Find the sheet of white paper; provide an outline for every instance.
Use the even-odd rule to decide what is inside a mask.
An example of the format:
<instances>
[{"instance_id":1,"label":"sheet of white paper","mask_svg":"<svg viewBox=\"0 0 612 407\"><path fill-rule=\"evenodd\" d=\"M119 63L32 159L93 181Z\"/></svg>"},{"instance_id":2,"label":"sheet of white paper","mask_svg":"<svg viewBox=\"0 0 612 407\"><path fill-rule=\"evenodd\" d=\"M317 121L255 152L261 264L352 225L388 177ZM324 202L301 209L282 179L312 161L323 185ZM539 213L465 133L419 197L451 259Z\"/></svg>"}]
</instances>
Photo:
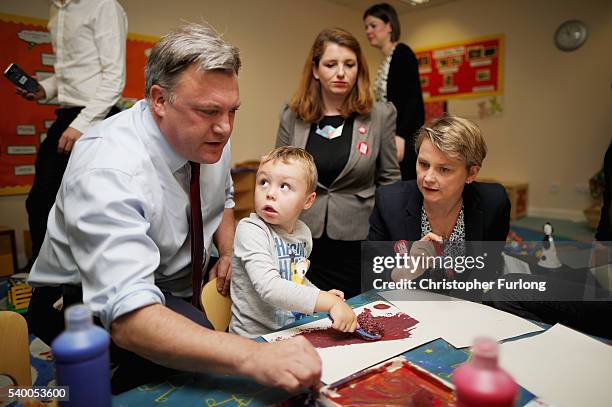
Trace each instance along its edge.
<instances>
[{"instance_id":1,"label":"sheet of white paper","mask_svg":"<svg viewBox=\"0 0 612 407\"><path fill-rule=\"evenodd\" d=\"M612 405L612 396L610 374L610 366L612 366L612 347L557 323L545 333L502 344L500 351L500 365L512 375L519 384L538 396L559 406L571 406L608 407Z\"/></svg>"},{"instance_id":2,"label":"sheet of white paper","mask_svg":"<svg viewBox=\"0 0 612 407\"><path fill-rule=\"evenodd\" d=\"M530 267L528 263L513 256L508 255L502 252L502 254L504 261L504 269L503 274L531 274Z\"/></svg>"},{"instance_id":3,"label":"sheet of white paper","mask_svg":"<svg viewBox=\"0 0 612 407\"><path fill-rule=\"evenodd\" d=\"M381 296L389 301L402 311L429 325L435 324L437 335L458 348L471 346L475 338L479 336L487 336L499 341L544 329L520 317L484 305L424 291L417 291L397 290L381 293Z\"/></svg>"},{"instance_id":4,"label":"sheet of white paper","mask_svg":"<svg viewBox=\"0 0 612 407\"><path fill-rule=\"evenodd\" d=\"M374 342L366 342L355 344L322 348L317 349L322 361L322 382L328 384L333 383L350 375L371 366L438 338L440 336L435 334L431 324L420 322L410 329L410 338L395 340L382 340ZM331 326L331 322L327 317L313 322L296 327L262 336L269 342L291 337L310 329L327 328ZM400 310L384 301L377 301L355 309L356 314L361 313L364 308L368 308L374 316L393 315L400 313ZM382 303L391 307L382 310L374 308L374 305Z\"/></svg>"}]
</instances>

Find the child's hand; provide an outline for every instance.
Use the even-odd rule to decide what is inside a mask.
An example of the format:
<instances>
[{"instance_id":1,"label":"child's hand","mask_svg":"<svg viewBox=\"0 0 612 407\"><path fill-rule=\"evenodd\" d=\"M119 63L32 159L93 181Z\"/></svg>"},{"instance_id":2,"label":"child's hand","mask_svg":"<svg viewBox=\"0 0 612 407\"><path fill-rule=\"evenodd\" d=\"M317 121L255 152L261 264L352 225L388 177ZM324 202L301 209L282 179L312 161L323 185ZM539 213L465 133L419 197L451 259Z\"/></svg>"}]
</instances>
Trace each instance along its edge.
<instances>
[{"instance_id":1,"label":"child's hand","mask_svg":"<svg viewBox=\"0 0 612 407\"><path fill-rule=\"evenodd\" d=\"M334 289L332 289L327 292L343 300L346 298L344 298L344 294L342 291Z\"/></svg>"},{"instance_id":2,"label":"child's hand","mask_svg":"<svg viewBox=\"0 0 612 407\"><path fill-rule=\"evenodd\" d=\"M354 332L358 327L357 318L352 308L343 301L338 301L330 308L329 313L333 320L332 327L337 330L343 332Z\"/></svg>"}]
</instances>

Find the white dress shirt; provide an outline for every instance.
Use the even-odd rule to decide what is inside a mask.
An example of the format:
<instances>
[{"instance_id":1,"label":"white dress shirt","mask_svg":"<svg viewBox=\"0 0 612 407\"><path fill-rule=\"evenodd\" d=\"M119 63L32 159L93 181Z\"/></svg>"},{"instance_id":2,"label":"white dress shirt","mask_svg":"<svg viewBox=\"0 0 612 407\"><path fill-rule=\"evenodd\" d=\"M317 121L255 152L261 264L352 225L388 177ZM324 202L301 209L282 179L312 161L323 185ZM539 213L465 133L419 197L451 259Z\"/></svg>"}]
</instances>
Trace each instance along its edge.
<instances>
[{"instance_id":1,"label":"white dress shirt","mask_svg":"<svg viewBox=\"0 0 612 407\"><path fill-rule=\"evenodd\" d=\"M81 106L85 107L69 126L83 132L94 123L104 119L111 107L117 103L125 86L126 60L127 16L116 0L52 0L50 6L50 15L48 26L56 58L54 75L40 82L46 93L47 100L57 96L59 103L66 107Z\"/></svg>"},{"instance_id":2,"label":"white dress shirt","mask_svg":"<svg viewBox=\"0 0 612 407\"><path fill-rule=\"evenodd\" d=\"M91 128L76 143L54 205L50 211L47 232L39 255L31 270L29 281L33 286L82 285L84 301L108 329L117 317L144 306L165 301L162 291L183 297L191 296L191 262L189 224L190 211L189 194L189 177L178 175L188 162L171 148L155 123L146 101L141 100L130 109L120 113ZM213 234L221 223L224 208L234 208L233 187L230 172L230 146L228 142L218 163L201 165L200 181L206 263L209 257Z\"/></svg>"}]
</instances>

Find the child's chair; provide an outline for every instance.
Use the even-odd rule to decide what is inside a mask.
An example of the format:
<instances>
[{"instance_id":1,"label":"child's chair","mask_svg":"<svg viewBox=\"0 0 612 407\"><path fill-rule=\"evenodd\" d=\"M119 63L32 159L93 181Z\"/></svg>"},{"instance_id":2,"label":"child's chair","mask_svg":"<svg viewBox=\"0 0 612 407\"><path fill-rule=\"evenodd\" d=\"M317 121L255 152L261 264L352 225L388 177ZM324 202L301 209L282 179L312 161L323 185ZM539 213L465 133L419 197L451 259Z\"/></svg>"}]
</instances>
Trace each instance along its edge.
<instances>
[{"instance_id":1,"label":"child's chair","mask_svg":"<svg viewBox=\"0 0 612 407\"><path fill-rule=\"evenodd\" d=\"M0 357L0 374L7 375L19 386L32 386L32 380L30 366L30 357L27 322L22 315L12 311L0 311L0 349L2 349L2 357Z\"/></svg>"},{"instance_id":2,"label":"child's chair","mask_svg":"<svg viewBox=\"0 0 612 407\"><path fill-rule=\"evenodd\" d=\"M232 302L229 296L224 296L217 291L216 284L217 278L214 279L205 284L201 291L201 304L206 316L213 326L218 331L226 331L229 326L231 315L231 308Z\"/></svg>"}]
</instances>

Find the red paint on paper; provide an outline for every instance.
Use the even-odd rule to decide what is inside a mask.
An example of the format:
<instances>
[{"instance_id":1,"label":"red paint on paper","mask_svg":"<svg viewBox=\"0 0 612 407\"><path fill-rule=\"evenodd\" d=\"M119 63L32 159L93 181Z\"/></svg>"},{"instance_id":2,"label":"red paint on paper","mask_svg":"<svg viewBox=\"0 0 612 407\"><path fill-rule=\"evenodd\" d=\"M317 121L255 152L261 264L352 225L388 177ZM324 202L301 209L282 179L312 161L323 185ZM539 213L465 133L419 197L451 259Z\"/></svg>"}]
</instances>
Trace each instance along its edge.
<instances>
[{"instance_id":1,"label":"red paint on paper","mask_svg":"<svg viewBox=\"0 0 612 407\"><path fill-rule=\"evenodd\" d=\"M373 308L381 310L390 308L390 305L382 303L380 303L375 305L374 304Z\"/></svg>"},{"instance_id":2,"label":"red paint on paper","mask_svg":"<svg viewBox=\"0 0 612 407\"><path fill-rule=\"evenodd\" d=\"M336 346L364 343L367 342L354 333L346 333L340 332L330 327L325 329L311 329L303 331L299 336L303 336L310 341L315 348L324 348ZM372 316L371 319L374 323L379 324L384 328L384 334L381 339L383 341L403 339L409 338L412 328L420 322L409 315L400 312L396 314L388 316ZM363 313L371 314L369 309L365 308Z\"/></svg>"}]
</instances>

